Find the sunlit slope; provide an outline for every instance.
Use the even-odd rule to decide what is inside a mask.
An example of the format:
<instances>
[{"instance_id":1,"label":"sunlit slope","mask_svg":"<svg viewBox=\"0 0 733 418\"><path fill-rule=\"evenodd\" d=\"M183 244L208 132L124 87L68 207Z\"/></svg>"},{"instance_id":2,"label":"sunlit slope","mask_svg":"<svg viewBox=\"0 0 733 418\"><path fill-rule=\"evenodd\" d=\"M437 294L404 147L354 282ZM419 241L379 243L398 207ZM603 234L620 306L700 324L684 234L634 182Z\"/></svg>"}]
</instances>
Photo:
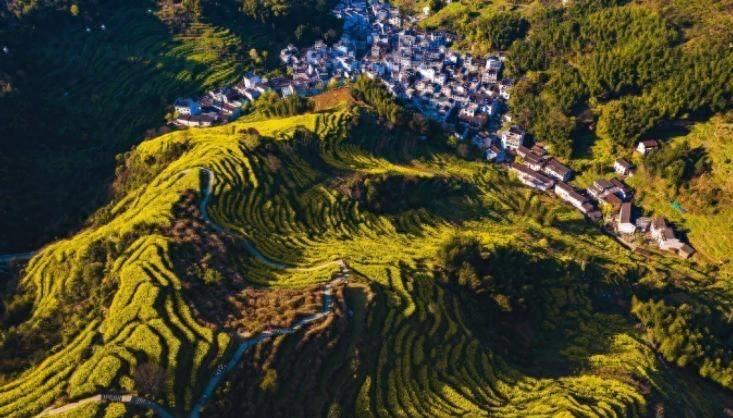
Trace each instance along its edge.
<instances>
[{"instance_id":1,"label":"sunlit slope","mask_svg":"<svg viewBox=\"0 0 733 418\"><path fill-rule=\"evenodd\" d=\"M559 414L586 416L644 416L651 408L649 392L703 416L710 414L698 389L671 383L668 373L621 315L595 312L586 294L573 287L556 287L548 297L546 327L555 328L567 341L559 354L578 363L574 370L550 375L541 368L521 371L483 344L471 330L457 298L433 279L434 255L443 242L458 233L477 235L488 247L509 246L561 262L590 262L602 269L600 286L617 284L639 262L608 238L587 227L574 211L521 191L498 168L461 160L416 141L407 144L385 138L385 131L365 129L358 110L345 108L267 121L255 115L222 127L174 132L140 144L135 152L152 159L177 143L188 142L188 149L147 184L129 193L110 209L107 222L47 247L30 262L22 281L36 292L32 321L39 324L56 313L63 293L79 285L82 260L102 245L109 260L103 281L110 281L108 304L67 326L76 330L69 341L54 349L47 360L0 388L0 416L30 416L55 403L61 405L105 391L137 392L133 375L137 363L157 362L167 371L166 383L160 402L179 412L188 411L201 390L204 379L228 355L233 335L200 325L185 298L171 258L172 239L161 232L172 222L174 205L186 190L196 190L201 198L212 187L207 215L231 235L244 237L256 251L231 252L231 261L251 284L289 288L328 281L341 259L380 289L386 298L368 316L365 338L372 340L376 361L349 377L359 390L352 400L355 411L344 411L347 416L545 416ZM347 178L363 181L379 175L424 179L446 178L465 184L470 193L456 197L438 196L423 205L387 213L371 210L340 187ZM125 413L119 405L100 405L110 417ZM650 268L664 270L670 267L651 263ZM98 407L86 405L79 408L94 411Z\"/></svg>"},{"instance_id":2,"label":"sunlit slope","mask_svg":"<svg viewBox=\"0 0 733 418\"><path fill-rule=\"evenodd\" d=\"M156 234L143 234L125 247L105 276L117 278L118 285L110 306L104 309L104 317L90 316L86 324L66 324L79 327L78 334L72 342L15 381L2 387L0 415L26 416L39 411L60 398L76 398L95 393L102 388L117 387L131 389L130 371L141 358L158 360L170 373L170 384L167 399L170 405L184 408L189 403L198 378L222 356L229 343L229 336L203 327L195 322L180 293L180 283L171 269L167 238ZM30 262L23 281L34 287L37 293L32 321L42 322L46 317L54 315L59 295L75 285L69 281L81 267L79 260L92 246L101 243L121 244L124 237L139 229L165 225L171 220L171 209L183 191L200 189L200 167L216 168L228 156L242 161L246 159L229 132L233 125L219 130L199 131L195 137L187 132L181 132L141 145L140 152L153 155L176 141L193 140L195 144L189 155L172 164L151 183L129 195L114 207L112 221L100 227L83 231L71 239L58 242L47 247ZM316 116L311 115L260 127L266 133L304 123L314 127Z\"/></svg>"}]
</instances>

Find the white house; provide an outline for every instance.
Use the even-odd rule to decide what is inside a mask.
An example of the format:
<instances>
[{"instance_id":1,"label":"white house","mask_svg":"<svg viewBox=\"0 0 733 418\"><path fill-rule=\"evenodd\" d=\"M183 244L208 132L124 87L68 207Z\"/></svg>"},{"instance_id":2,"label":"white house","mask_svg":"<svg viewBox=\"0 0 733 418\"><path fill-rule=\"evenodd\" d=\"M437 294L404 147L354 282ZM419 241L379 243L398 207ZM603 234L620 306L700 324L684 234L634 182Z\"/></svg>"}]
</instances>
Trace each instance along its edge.
<instances>
[{"instance_id":1,"label":"white house","mask_svg":"<svg viewBox=\"0 0 733 418\"><path fill-rule=\"evenodd\" d=\"M486 69L490 71L494 71L498 73L502 68L502 63L499 57L493 56L491 56L487 58L486 63Z\"/></svg>"},{"instance_id":2,"label":"white house","mask_svg":"<svg viewBox=\"0 0 733 418\"><path fill-rule=\"evenodd\" d=\"M622 176L628 176L632 174L633 166L630 162L622 158L620 158L614 161L614 169L616 173Z\"/></svg>"},{"instance_id":3,"label":"white house","mask_svg":"<svg viewBox=\"0 0 733 418\"><path fill-rule=\"evenodd\" d=\"M561 181L569 181L573 174L573 171L568 167L562 164L556 159L552 158L544 165L543 170L545 173L554 178Z\"/></svg>"},{"instance_id":4,"label":"white house","mask_svg":"<svg viewBox=\"0 0 733 418\"><path fill-rule=\"evenodd\" d=\"M518 126L514 125L507 130L502 133L502 145L504 148L515 149L524 144L525 132Z\"/></svg>"},{"instance_id":5,"label":"white house","mask_svg":"<svg viewBox=\"0 0 733 418\"><path fill-rule=\"evenodd\" d=\"M174 107L176 112L180 115L197 115L201 113L201 107L198 101L191 99L182 99L178 98L174 103Z\"/></svg>"},{"instance_id":6,"label":"white house","mask_svg":"<svg viewBox=\"0 0 733 418\"><path fill-rule=\"evenodd\" d=\"M212 126L216 119L209 115L180 115L176 120L176 124L183 126L196 127L205 127Z\"/></svg>"},{"instance_id":7,"label":"white house","mask_svg":"<svg viewBox=\"0 0 733 418\"><path fill-rule=\"evenodd\" d=\"M617 229L619 233L626 234L632 234L636 232L636 225L631 220L632 206L630 202L624 202L621 206L617 223Z\"/></svg>"},{"instance_id":8,"label":"white house","mask_svg":"<svg viewBox=\"0 0 733 418\"><path fill-rule=\"evenodd\" d=\"M585 203L588 203L588 199L584 196L579 193L571 186L563 182L556 182L554 189L555 194L561 199L569 203L576 208L581 211L585 213L588 207Z\"/></svg>"},{"instance_id":9,"label":"white house","mask_svg":"<svg viewBox=\"0 0 733 418\"><path fill-rule=\"evenodd\" d=\"M513 80L508 78L503 78L505 79L502 79L499 85L499 92L501 97L505 100L509 100L511 96L511 89L512 89L514 85L514 81Z\"/></svg>"},{"instance_id":10,"label":"white house","mask_svg":"<svg viewBox=\"0 0 733 418\"><path fill-rule=\"evenodd\" d=\"M526 165L533 170L538 171L542 171L545 162L542 158L531 152L525 154L523 158Z\"/></svg>"},{"instance_id":11,"label":"white house","mask_svg":"<svg viewBox=\"0 0 733 418\"><path fill-rule=\"evenodd\" d=\"M653 220L650 229L652 236L657 242L660 249L665 250L680 250L685 244L675 237L674 232L666 223L665 218L658 217Z\"/></svg>"},{"instance_id":12,"label":"white house","mask_svg":"<svg viewBox=\"0 0 733 418\"><path fill-rule=\"evenodd\" d=\"M644 141L640 141L637 146L636 150L642 155L646 155L658 149L659 147L659 142L655 140L646 140Z\"/></svg>"},{"instance_id":13,"label":"white house","mask_svg":"<svg viewBox=\"0 0 733 418\"><path fill-rule=\"evenodd\" d=\"M258 85L262 83L262 79L258 76L250 72L247 72L243 77L243 81L245 89L255 89Z\"/></svg>"},{"instance_id":14,"label":"white house","mask_svg":"<svg viewBox=\"0 0 733 418\"><path fill-rule=\"evenodd\" d=\"M521 183L529 187L542 191L548 191L553 187L555 183L552 179L525 166L517 163L512 163L510 166L510 170L514 172Z\"/></svg>"}]
</instances>

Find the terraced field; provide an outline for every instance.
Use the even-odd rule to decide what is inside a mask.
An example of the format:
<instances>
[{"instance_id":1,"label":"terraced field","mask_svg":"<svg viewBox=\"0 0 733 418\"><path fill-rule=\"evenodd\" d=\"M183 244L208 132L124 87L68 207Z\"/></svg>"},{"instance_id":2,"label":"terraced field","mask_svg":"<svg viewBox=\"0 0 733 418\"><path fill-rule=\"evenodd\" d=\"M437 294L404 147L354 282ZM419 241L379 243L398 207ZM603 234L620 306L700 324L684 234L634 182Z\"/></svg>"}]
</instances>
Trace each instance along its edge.
<instances>
[{"instance_id":1,"label":"terraced field","mask_svg":"<svg viewBox=\"0 0 733 418\"><path fill-rule=\"evenodd\" d=\"M45 360L0 385L0 416L30 417L53 405L62 405L103 392L140 393L181 415L190 410L217 365L229 359L239 337L223 327L204 327L184 296L184 283L173 267L173 238L165 233L174 220L173 208L186 191L212 191L201 212L231 235L231 246L245 238L249 251L227 251L228 262L251 286L296 288L328 282L345 260L375 298L363 307L351 293L336 318L314 328L266 342L245 357L229 388L221 391L202 416L278 414L296 404L289 416L340 414L344 416L645 416L661 402L684 416L711 416L720 411L720 398L674 377L623 315L597 308L596 290L625 285L640 260L585 224L576 212L548 199L521 192L498 168L463 160L400 133L375 129L362 108L342 107L288 118L266 120L255 114L223 127L175 132L141 143L134 152L151 159L178 143L188 142L188 150L153 179L109 208L109 221L47 246L31 260L22 278L23 288L33 293L33 311L25 323L37 326L65 310L65 294L78 285L85 257L99 247L109 247L102 276L96 278L110 287L109 304L79 316L70 340L50 348ZM499 350L472 324L458 293L435 280L435 253L455 234L472 234L489 248L510 247L563 265L592 263L597 270L578 268L577 276L552 277L542 306L547 314L540 328L562 335L563 347L550 340L532 352L537 361L530 366ZM420 181L445 178L465 185L466 195L428 198L421 205L389 213L372 210L348 188L382 176ZM69 416L128 416L143 411L127 404L80 404ZM648 263L652 274L683 274L695 281L702 278L690 266L666 260ZM138 371L143 364L154 364L163 372L161 392L145 393ZM251 400L246 411L235 409L244 393ZM574 365L561 371L551 365L557 361Z\"/></svg>"}]
</instances>

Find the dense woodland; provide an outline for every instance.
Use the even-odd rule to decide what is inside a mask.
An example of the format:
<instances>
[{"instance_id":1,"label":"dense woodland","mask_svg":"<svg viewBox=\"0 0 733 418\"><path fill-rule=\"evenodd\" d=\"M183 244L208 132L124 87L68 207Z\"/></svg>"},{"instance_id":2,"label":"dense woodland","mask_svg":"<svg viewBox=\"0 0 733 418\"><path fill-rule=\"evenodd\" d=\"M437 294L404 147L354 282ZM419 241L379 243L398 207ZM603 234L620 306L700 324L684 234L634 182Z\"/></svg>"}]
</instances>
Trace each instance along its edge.
<instances>
[{"instance_id":1,"label":"dense woodland","mask_svg":"<svg viewBox=\"0 0 733 418\"><path fill-rule=\"evenodd\" d=\"M532 16L530 35L516 40L508 50L509 71L516 76L524 76L512 101L519 122L527 126L537 139L549 142L563 155L570 156L574 148L574 134L580 123L594 125L596 117L598 134L609 136L619 147L630 147L639 139L655 134L661 123L683 117L690 119L730 108L733 95L733 56L730 52L733 31L715 22L717 17L703 14L684 2L638 5L622 0L588 0L574 2L574 7L549 9ZM590 120L582 114L589 108L594 115Z\"/></svg>"},{"instance_id":2,"label":"dense woodland","mask_svg":"<svg viewBox=\"0 0 733 418\"><path fill-rule=\"evenodd\" d=\"M647 329L649 337L666 360L680 367L687 367L696 371L703 377L710 379L728 389L733 389L733 351L731 327L733 323L729 314L712 298L703 294L692 296L685 289L673 288L661 292L651 290L641 291L639 297L634 297L632 311Z\"/></svg>"},{"instance_id":3,"label":"dense woodland","mask_svg":"<svg viewBox=\"0 0 733 418\"><path fill-rule=\"evenodd\" d=\"M301 114L313 109L313 102L307 98L297 95L292 95L282 99L276 92L268 92L257 98L257 100L250 104L250 111L258 111L269 117L283 117Z\"/></svg>"},{"instance_id":4,"label":"dense woodland","mask_svg":"<svg viewBox=\"0 0 733 418\"><path fill-rule=\"evenodd\" d=\"M351 92L355 99L360 100L373 107L380 118L386 121L393 126L400 125L404 123L406 119L406 111L388 91L384 87L382 83L378 80L371 79L363 75L355 82L351 88Z\"/></svg>"}]
</instances>

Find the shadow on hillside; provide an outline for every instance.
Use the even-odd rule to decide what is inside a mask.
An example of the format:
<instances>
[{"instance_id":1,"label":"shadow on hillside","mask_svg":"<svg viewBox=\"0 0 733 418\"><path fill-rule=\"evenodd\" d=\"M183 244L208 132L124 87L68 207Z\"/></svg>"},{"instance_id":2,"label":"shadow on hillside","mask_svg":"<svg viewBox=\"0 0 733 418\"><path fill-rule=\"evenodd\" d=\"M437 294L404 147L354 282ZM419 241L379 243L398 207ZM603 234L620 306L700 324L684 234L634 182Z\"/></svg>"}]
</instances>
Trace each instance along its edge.
<instances>
[{"instance_id":1,"label":"shadow on hillside","mask_svg":"<svg viewBox=\"0 0 733 418\"><path fill-rule=\"evenodd\" d=\"M55 238L68 234L108 199L108 188L115 171L115 155L128 149L142 138L145 131L162 125L167 106L178 96L196 94L212 76L215 80L219 75L188 58L188 46L175 39L165 24L147 12L150 2L135 0L126 2L104 2L82 10L84 17L72 18L65 12L56 12L44 17L30 17L28 23L0 39L0 44L9 46L13 58L0 60L0 73L10 74L13 92L0 96L0 110L10 122L0 124L3 151L0 156L0 191L13 198L12 203L0 207L0 229L4 232L0 244L0 252L32 250Z\"/></svg>"},{"instance_id":2,"label":"shadow on hillside","mask_svg":"<svg viewBox=\"0 0 733 418\"><path fill-rule=\"evenodd\" d=\"M449 177L422 178L395 173L375 174L359 169L348 169L349 161L342 163L338 160L344 153L355 152L361 157L378 159L382 156L351 142L326 143L311 132L297 127L288 142L261 136L240 140L240 149L249 162L245 165L240 161L227 161L224 166L242 166L241 170L230 170L217 174L217 181L225 183L226 187L217 188L219 194L210 202L211 212L229 224L267 257L278 263L306 267L318 261L307 259L303 253L310 246L339 239L348 240L363 233L364 224L375 216L391 222L398 233L421 236L425 226L448 223L459 224L463 222L485 218L490 213L482 202L476 187L460 179ZM276 271L265 272L258 266L253 266L258 272L259 280L270 282L276 279ZM277 252L288 248L284 255Z\"/></svg>"},{"instance_id":3,"label":"shadow on hillside","mask_svg":"<svg viewBox=\"0 0 733 418\"><path fill-rule=\"evenodd\" d=\"M245 352L242 361L231 375L226 385L221 385L207 407L205 416L228 417L297 416L351 416L357 407L357 396L366 375L372 372L378 351L369 349L374 341L370 318L373 310L384 301L378 290L352 277L351 283L335 290L334 295L337 302L331 315L301 331L261 343L256 347Z\"/></svg>"},{"instance_id":4,"label":"shadow on hillside","mask_svg":"<svg viewBox=\"0 0 733 418\"><path fill-rule=\"evenodd\" d=\"M456 282L451 279L451 266L460 260L451 249L443 272L438 273L456 299L463 319L470 331L479 338L487 349L502 356L504 360L527 375L540 378L558 378L578 375L580 371L591 367L591 357L597 354L610 354L615 335L632 330L631 326L616 305L617 301L625 298L623 291L619 293L608 283L620 281L616 274L605 270L602 263L582 262L580 258L572 261L537 251L529 252L518 243L492 249L478 260L473 256L468 259L479 282ZM457 278L463 280L465 267L460 267Z\"/></svg>"}]
</instances>

